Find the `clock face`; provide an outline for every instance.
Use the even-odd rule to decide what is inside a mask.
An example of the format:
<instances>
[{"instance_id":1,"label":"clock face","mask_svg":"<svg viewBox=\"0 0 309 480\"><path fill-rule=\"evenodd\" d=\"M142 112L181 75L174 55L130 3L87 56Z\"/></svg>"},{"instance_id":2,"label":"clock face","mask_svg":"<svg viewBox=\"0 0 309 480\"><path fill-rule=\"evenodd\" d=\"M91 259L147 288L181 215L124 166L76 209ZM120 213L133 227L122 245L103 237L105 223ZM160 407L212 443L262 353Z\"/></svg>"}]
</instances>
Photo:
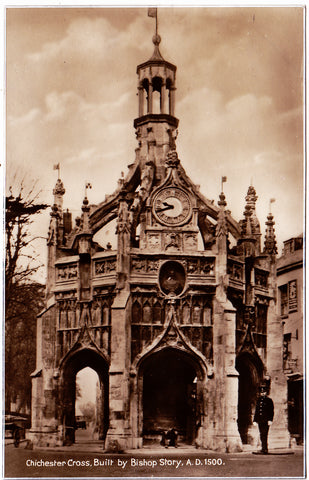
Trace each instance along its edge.
<instances>
[{"instance_id":1,"label":"clock face","mask_svg":"<svg viewBox=\"0 0 309 480\"><path fill-rule=\"evenodd\" d=\"M184 191L177 187L167 187L156 194L153 204L153 211L157 220L168 225L181 225L187 222L191 216L192 212L191 202L188 195Z\"/></svg>"}]
</instances>

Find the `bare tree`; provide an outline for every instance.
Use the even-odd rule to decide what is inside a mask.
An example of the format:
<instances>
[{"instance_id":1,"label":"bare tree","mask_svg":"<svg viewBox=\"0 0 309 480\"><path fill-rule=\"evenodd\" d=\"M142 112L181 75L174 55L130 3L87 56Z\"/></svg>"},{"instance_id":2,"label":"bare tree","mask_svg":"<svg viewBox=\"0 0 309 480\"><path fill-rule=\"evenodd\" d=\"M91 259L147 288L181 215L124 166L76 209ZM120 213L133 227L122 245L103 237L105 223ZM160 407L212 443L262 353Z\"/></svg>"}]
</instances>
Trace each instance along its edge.
<instances>
[{"instance_id":1,"label":"bare tree","mask_svg":"<svg viewBox=\"0 0 309 480\"><path fill-rule=\"evenodd\" d=\"M80 405L79 408L83 416L88 423L89 423L95 420L95 415L96 411L95 406L93 402L88 401L87 403L83 404Z\"/></svg>"},{"instance_id":2,"label":"bare tree","mask_svg":"<svg viewBox=\"0 0 309 480\"><path fill-rule=\"evenodd\" d=\"M35 193L35 185L26 192L22 182L18 189L18 194L14 195L11 186L9 190L10 194L6 196L5 215L5 232L6 248L5 271L5 387L6 409L10 409L11 402L18 403L17 409L29 408L31 389L30 373L35 367L35 346L36 316L43 306L44 292L44 287L33 280L32 276L40 267L35 256L29 248L31 244L35 239L31 233L31 226L34 216L46 209L48 205L38 202L39 193Z\"/></svg>"}]
</instances>

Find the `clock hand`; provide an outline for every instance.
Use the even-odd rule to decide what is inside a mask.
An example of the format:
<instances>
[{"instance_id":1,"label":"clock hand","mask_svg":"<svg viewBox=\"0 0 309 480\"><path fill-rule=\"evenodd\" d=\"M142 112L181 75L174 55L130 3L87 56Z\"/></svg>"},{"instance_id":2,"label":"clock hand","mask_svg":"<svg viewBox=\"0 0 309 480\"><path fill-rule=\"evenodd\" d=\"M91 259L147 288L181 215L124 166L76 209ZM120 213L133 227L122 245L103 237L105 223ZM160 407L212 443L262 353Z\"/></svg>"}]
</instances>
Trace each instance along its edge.
<instances>
[{"instance_id":1,"label":"clock hand","mask_svg":"<svg viewBox=\"0 0 309 480\"><path fill-rule=\"evenodd\" d=\"M163 202L163 205L165 205L165 207L157 209L156 211L158 212L162 212L170 209L174 209L174 205L169 204L165 202Z\"/></svg>"}]
</instances>

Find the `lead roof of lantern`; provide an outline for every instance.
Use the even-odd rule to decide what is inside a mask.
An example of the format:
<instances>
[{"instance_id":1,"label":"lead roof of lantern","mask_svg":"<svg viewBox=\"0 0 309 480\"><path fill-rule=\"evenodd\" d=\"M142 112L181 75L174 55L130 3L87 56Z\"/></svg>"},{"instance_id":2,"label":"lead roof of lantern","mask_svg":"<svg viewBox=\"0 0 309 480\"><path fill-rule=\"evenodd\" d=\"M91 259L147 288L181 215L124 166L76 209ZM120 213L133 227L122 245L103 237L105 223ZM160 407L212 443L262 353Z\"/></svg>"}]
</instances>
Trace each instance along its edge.
<instances>
[{"instance_id":1,"label":"lead roof of lantern","mask_svg":"<svg viewBox=\"0 0 309 480\"><path fill-rule=\"evenodd\" d=\"M162 65L166 66L171 69L171 70L176 71L177 67L171 63L166 61L161 54L160 50L159 49L159 45L161 41L161 37L158 35L154 35L152 40L154 44L154 49L153 53L151 57L148 61L142 63L137 66L137 72L138 74L140 70L145 68L151 65Z\"/></svg>"}]
</instances>

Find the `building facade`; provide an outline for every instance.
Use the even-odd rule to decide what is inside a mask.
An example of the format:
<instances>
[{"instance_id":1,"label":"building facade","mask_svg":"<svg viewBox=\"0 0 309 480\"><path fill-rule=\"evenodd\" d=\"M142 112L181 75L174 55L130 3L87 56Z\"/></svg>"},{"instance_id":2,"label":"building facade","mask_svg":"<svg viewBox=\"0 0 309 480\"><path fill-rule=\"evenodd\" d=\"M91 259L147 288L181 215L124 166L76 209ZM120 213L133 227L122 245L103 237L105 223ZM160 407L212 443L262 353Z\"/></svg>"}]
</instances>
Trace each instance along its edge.
<instances>
[{"instance_id":1,"label":"building facade","mask_svg":"<svg viewBox=\"0 0 309 480\"><path fill-rule=\"evenodd\" d=\"M283 325L283 366L284 372L287 378L288 392L288 428L291 436L295 438L298 443L302 443L304 433L303 399L304 395L303 380L304 365L303 362L303 347L304 343L303 332L303 235L285 241L282 256L278 259L277 266L278 300L278 307Z\"/></svg>"},{"instance_id":2,"label":"building facade","mask_svg":"<svg viewBox=\"0 0 309 480\"><path fill-rule=\"evenodd\" d=\"M80 216L73 228L71 213L63 209L64 185L60 179L56 182L47 244L48 254L46 308L38 317L36 370L33 374L31 438L36 445L61 445L74 442L76 374L83 368L90 367L97 372L100 383L100 435L107 449L141 448L149 438L158 439L161 432L173 427L177 429L181 442L224 452L239 451L252 441L252 420L259 384L267 381L277 410L270 434L286 447L288 443L286 414L287 404L286 381L282 367L282 325L276 304L276 243L273 218L270 213L266 223L265 247L261 249L261 231L255 208L257 197L254 187L250 186L245 200L244 217L238 222L231 217L223 190L216 205L205 197L187 175L178 157L176 145L178 122L175 114L176 66L165 60L159 51L160 37L156 34L153 39L154 51L151 59L137 66L139 115L134 121L137 143L135 163L128 167L128 174L120 180L115 192L98 205L90 205L85 195ZM117 220L117 248L103 247L94 241L94 235L115 219Z\"/></svg>"}]
</instances>

